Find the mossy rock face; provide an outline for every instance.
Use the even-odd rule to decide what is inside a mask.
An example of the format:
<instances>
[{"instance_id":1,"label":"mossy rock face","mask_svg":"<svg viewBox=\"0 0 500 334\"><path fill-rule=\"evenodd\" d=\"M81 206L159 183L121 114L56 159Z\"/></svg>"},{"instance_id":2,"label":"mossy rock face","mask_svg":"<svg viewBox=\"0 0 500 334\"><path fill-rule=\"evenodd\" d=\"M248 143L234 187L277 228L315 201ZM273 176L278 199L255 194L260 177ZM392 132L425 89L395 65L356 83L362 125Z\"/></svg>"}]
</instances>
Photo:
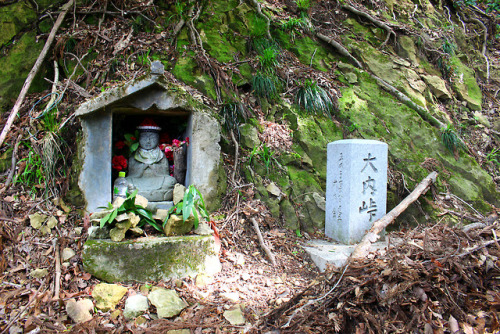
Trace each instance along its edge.
<instances>
[{"instance_id":1,"label":"mossy rock face","mask_svg":"<svg viewBox=\"0 0 500 334\"><path fill-rule=\"evenodd\" d=\"M413 189L429 172L424 166L427 159L436 163L435 167L440 174L439 178L445 180L455 178L450 184L452 193L460 193L463 199L482 208L486 208L484 200L496 205L500 202L491 178L474 160L463 152L457 161L441 142L439 130L433 127L426 122L413 110L398 102L395 98L379 89L375 81L366 75L358 74L361 79L358 86L342 88L342 96L339 100L339 106L341 113L353 123L358 124L358 130L363 138L381 140L389 144L389 157L392 167L404 173L409 188ZM462 180L466 183L471 182L476 187L461 186L462 182L456 180Z\"/></svg>"},{"instance_id":2,"label":"mossy rock face","mask_svg":"<svg viewBox=\"0 0 500 334\"><path fill-rule=\"evenodd\" d=\"M172 72L176 78L182 81L187 84L196 88L201 92L214 100L217 98L215 90L214 82L210 76L202 72L196 63L193 52L188 52L179 58L176 63L174 67Z\"/></svg>"},{"instance_id":3,"label":"mossy rock face","mask_svg":"<svg viewBox=\"0 0 500 334\"><path fill-rule=\"evenodd\" d=\"M110 240L88 240L84 245L82 253L82 259L85 270L94 276L109 283L118 282L147 282L173 278L193 277L200 273L212 275L220 271L221 267L215 247L215 241L213 236L181 236L179 237L152 237L120 242L114 242Z\"/></svg>"},{"instance_id":4,"label":"mossy rock face","mask_svg":"<svg viewBox=\"0 0 500 334\"><path fill-rule=\"evenodd\" d=\"M5 45L14 37L24 29L28 25L33 22L37 19L37 15L31 6L27 2L23 1L19 1L10 5L0 7L0 47Z\"/></svg>"},{"instance_id":5,"label":"mossy rock face","mask_svg":"<svg viewBox=\"0 0 500 334\"><path fill-rule=\"evenodd\" d=\"M0 112L5 112L18 95L28 74L36 60L43 46L42 42L35 43L35 33L30 32L23 35L8 51L7 55L0 57ZM40 73L35 78L30 88L30 92L43 90L48 87L41 78L45 73Z\"/></svg>"},{"instance_id":6,"label":"mossy rock face","mask_svg":"<svg viewBox=\"0 0 500 334\"><path fill-rule=\"evenodd\" d=\"M332 63L336 61L335 57L330 53L319 43L307 36L303 36L292 38L289 32L278 30L272 31L282 47L294 53L301 63L309 66L311 63L314 69L326 72L331 69Z\"/></svg>"},{"instance_id":7,"label":"mossy rock face","mask_svg":"<svg viewBox=\"0 0 500 334\"><path fill-rule=\"evenodd\" d=\"M337 140L343 139L342 133L330 119L320 116L297 116L297 129L294 133L294 141L298 144L305 154L306 155L302 155L299 148L295 146L295 151L301 155L306 166L309 158L314 168L319 174L322 185L326 180L326 164L327 144Z\"/></svg>"},{"instance_id":8,"label":"mossy rock face","mask_svg":"<svg viewBox=\"0 0 500 334\"><path fill-rule=\"evenodd\" d=\"M453 78L452 85L454 91L458 94L459 98L466 102L468 107L473 110L481 110L482 100L482 94L481 90L476 81L474 71L463 64L458 57L452 57L450 60L452 67L455 72L455 77Z\"/></svg>"}]
</instances>

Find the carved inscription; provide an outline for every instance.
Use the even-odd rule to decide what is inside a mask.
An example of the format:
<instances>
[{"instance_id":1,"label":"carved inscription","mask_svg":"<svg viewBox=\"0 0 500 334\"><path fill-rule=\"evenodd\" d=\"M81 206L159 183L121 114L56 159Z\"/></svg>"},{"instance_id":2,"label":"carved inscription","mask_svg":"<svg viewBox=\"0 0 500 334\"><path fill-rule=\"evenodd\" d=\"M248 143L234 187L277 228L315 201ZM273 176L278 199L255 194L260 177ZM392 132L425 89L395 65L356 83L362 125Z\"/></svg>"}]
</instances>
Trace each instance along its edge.
<instances>
[{"instance_id":1,"label":"carved inscription","mask_svg":"<svg viewBox=\"0 0 500 334\"><path fill-rule=\"evenodd\" d=\"M373 197L377 192L376 185L376 180L372 177L373 173L379 172L375 165L376 161L376 157L369 153L368 153L367 157L362 159L365 163L360 173L364 173L365 169L368 174L366 178L362 182L362 197L363 199L360 207L359 208L359 213L365 214L365 213L369 215L369 220L371 223L377 212L377 205ZM368 199L364 199L368 196L366 195L371 195Z\"/></svg>"}]
</instances>

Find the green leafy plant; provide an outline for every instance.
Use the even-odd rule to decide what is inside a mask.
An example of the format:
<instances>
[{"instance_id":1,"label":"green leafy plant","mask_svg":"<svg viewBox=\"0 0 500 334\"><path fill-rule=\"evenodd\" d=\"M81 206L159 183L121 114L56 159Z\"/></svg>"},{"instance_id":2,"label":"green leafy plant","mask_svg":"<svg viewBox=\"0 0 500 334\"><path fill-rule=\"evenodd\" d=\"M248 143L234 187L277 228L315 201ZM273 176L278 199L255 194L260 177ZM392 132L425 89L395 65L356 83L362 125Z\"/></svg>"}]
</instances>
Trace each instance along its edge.
<instances>
[{"instance_id":1,"label":"green leafy plant","mask_svg":"<svg viewBox=\"0 0 500 334\"><path fill-rule=\"evenodd\" d=\"M278 97L278 80L275 75L262 72L258 72L252 79L252 87L255 94L260 97L265 98L272 100Z\"/></svg>"},{"instance_id":2,"label":"green leafy plant","mask_svg":"<svg viewBox=\"0 0 500 334\"><path fill-rule=\"evenodd\" d=\"M250 165L254 156L258 156L262 161L266 167L266 171L267 175L269 172L269 168L274 164L278 166L281 166L276 159L275 156L274 152L264 143L261 148L257 147L254 147L249 157L249 163Z\"/></svg>"},{"instance_id":3,"label":"green leafy plant","mask_svg":"<svg viewBox=\"0 0 500 334\"><path fill-rule=\"evenodd\" d=\"M189 219L192 214L194 218L194 226L196 230L199 224L199 215L206 220L208 221L209 215L205 207L205 203L202 195L198 189L196 189L194 185L190 185L186 191L184 195L183 200L178 203L169 210L167 217L164 222L164 226L171 214L174 214L180 216L182 215L183 222Z\"/></svg>"},{"instance_id":4,"label":"green leafy plant","mask_svg":"<svg viewBox=\"0 0 500 334\"><path fill-rule=\"evenodd\" d=\"M359 129L360 127L357 123L353 123L348 126L348 130L351 132L353 132Z\"/></svg>"},{"instance_id":5,"label":"green leafy plant","mask_svg":"<svg viewBox=\"0 0 500 334\"><path fill-rule=\"evenodd\" d=\"M109 213L100 220L100 227L103 228L107 224L112 225L114 221L117 216L122 214L131 212L140 217L141 219L137 226L140 227L144 226L145 224L149 224L157 230L163 232L162 228L154 221L151 211L141 206L136 204L135 201L138 190L134 190L131 194L127 194L127 196L125 200L118 208L114 208L112 203L108 203L108 206L104 208L112 211Z\"/></svg>"},{"instance_id":6,"label":"green leafy plant","mask_svg":"<svg viewBox=\"0 0 500 334\"><path fill-rule=\"evenodd\" d=\"M267 34L267 21L256 14L252 17L251 22L250 29L250 33L252 36L256 36L258 37L263 36Z\"/></svg>"},{"instance_id":7,"label":"green leafy plant","mask_svg":"<svg viewBox=\"0 0 500 334\"><path fill-rule=\"evenodd\" d=\"M286 20L282 20L280 25L283 30L292 31L296 29L304 28L307 27L307 21L304 17L298 18L292 17Z\"/></svg>"},{"instance_id":8,"label":"green leafy plant","mask_svg":"<svg viewBox=\"0 0 500 334\"><path fill-rule=\"evenodd\" d=\"M278 44L273 40L271 40L265 37L259 37L257 38L253 38L252 40L252 44L253 48L258 54L262 55L265 49L274 49L278 53L280 49Z\"/></svg>"},{"instance_id":9,"label":"green leafy plant","mask_svg":"<svg viewBox=\"0 0 500 334\"><path fill-rule=\"evenodd\" d=\"M18 165L23 166L24 164L24 168L20 174L18 174L14 182L14 183L18 183L30 188L32 193L35 193L37 188L41 188L45 181L45 176L43 170L43 165L42 158L32 148L31 144L25 141L24 145L29 149L28 156L18 161Z\"/></svg>"},{"instance_id":10,"label":"green leafy plant","mask_svg":"<svg viewBox=\"0 0 500 334\"><path fill-rule=\"evenodd\" d=\"M304 12L306 12L311 6L312 5L311 0L295 0L295 2L299 11Z\"/></svg>"},{"instance_id":11,"label":"green leafy plant","mask_svg":"<svg viewBox=\"0 0 500 334\"><path fill-rule=\"evenodd\" d=\"M464 149L465 147L464 143L462 141L458 136L454 128L451 124L448 124L447 127L442 129L441 132L441 137L442 141L445 146L449 151L454 153L458 151L458 149Z\"/></svg>"},{"instance_id":12,"label":"green leafy plant","mask_svg":"<svg viewBox=\"0 0 500 334\"><path fill-rule=\"evenodd\" d=\"M454 43L445 38L443 41L442 46L442 48L443 52L447 54L452 56L454 55L456 50L457 50L457 45Z\"/></svg>"},{"instance_id":13,"label":"green leafy plant","mask_svg":"<svg viewBox=\"0 0 500 334\"><path fill-rule=\"evenodd\" d=\"M302 109L309 113L316 114L324 114L329 117L331 117L331 113L334 109L334 104L332 99L330 95L314 81L307 79L304 84L297 90L295 98L295 103Z\"/></svg>"},{"instance_id":14,"label":"green leafy plant","mask_svg":"<svg viewBox=\"0 0 500 334\"><path fill-rule=\"evenodd\" d=\"M279 65L279 63L277 57L278 53L278 49L277 49L273 47L270 47L263 49L261 54L257 56L260 65L262 69L270 73L274 72L274 68Z\"/></svg>"},{"instance_id":15,"label":"green leafy plant","mask_svg":"<svg viewBox=\"0 0 500 334\"><path fill-rule=\"evenodd\" d=\"M500 148L496 148L494 149L486 155L486 158L488 162L491 162L497 165L498 166L500 166Z\"/></svg>"}]
</instances>

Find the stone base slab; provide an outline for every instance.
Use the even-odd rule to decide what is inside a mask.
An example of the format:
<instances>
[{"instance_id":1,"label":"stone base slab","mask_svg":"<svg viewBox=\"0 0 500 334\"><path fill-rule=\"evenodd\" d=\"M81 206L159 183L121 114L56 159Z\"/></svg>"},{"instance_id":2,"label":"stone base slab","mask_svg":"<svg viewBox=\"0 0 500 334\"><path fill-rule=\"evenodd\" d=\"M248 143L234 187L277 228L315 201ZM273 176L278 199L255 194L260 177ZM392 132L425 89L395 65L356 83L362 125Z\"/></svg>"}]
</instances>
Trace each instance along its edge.
<instances>
[{"instance_id":1,"label":"stone base slab","mask_svg":"<svg viewBox=\"0 0 500 334\"><path fill-rule=\"evenodd\" d=\"M344 265L356 246L357 245L348 245L332 243L322 240L313 240L308 243L309 244L303 248L309 255L320 271L324 272L327 266L341 267ZM379 242L373 243L370 249L371 252L377 251L381 252L385 252L385 249L389 243L381 241L383 242Z\"/></svg>"},{"instance_id":2,"label":"stone base slab","mask_svg":"<svg viewBox=\"0 0 500 334\"><path fill-rule=\"evenodd\" d=\"M114 242L108 239L100 240L87 240L83 247L82 256L84 269L94 276L107 282L139 282L158 281L173 278L193 277L200 273L212 275L220 271L221 267L213 236L190 235L175 237L148 237L119 242Z\"/></svg>"}]
</instances>

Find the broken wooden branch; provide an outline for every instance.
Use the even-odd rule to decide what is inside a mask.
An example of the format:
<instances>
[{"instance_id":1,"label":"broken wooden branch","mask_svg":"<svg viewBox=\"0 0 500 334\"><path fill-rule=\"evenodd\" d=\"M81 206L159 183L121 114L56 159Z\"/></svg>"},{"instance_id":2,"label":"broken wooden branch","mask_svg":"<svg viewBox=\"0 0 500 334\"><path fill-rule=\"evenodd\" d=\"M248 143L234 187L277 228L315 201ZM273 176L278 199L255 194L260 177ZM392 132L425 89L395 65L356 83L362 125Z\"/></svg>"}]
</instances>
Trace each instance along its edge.
<instances>
[{"instance_id":1,"label":"broken wooden branch","mask_svg":"<svg viewBox=\"0 0 500 334\"><path fill-rule=\"evenodd\" d=\"M274 255L267 246L268 245L265 245L258 223L255 218L254 219L253 217L249 219L253 222L252 223L258 237L260 245L263 249L270 260L273 266L276 266L276 260Z\"/></svg>"},{"instance_id":2,"label":"broken wooden branch","mask_svg":"<svg viewBox=\"0 0 500 334\"><path fill-rule=\"evenodd\" d=\"M46 42L26 80L17 99L5 125L0 135L0 147L2 146L9 131L21 106L34 78L38 72L45 58L59 28L65 16L70 8L73 4L75 0L69 0L62 8L62 10L57 19L50 33Z\"/></svg>"},{"instance_id":3,"label":"broken wooden branch","mask_svg":"<svg viewBox=\"0 0 500 334\"><path fill-rule=\"evenodd\" d=\"M379 238L379 233L396 219L400 214L406 210L408 206L418 199L421 195L427 191L430 185L436 181L438 173L434 171L425 178L422 181L407 197L392 210L379 220L375 221L372 227L365 235L359 244L355 248L348 261L365 256L368 252L372 243L376 242Z\"/></svg>"}]
</instances>

